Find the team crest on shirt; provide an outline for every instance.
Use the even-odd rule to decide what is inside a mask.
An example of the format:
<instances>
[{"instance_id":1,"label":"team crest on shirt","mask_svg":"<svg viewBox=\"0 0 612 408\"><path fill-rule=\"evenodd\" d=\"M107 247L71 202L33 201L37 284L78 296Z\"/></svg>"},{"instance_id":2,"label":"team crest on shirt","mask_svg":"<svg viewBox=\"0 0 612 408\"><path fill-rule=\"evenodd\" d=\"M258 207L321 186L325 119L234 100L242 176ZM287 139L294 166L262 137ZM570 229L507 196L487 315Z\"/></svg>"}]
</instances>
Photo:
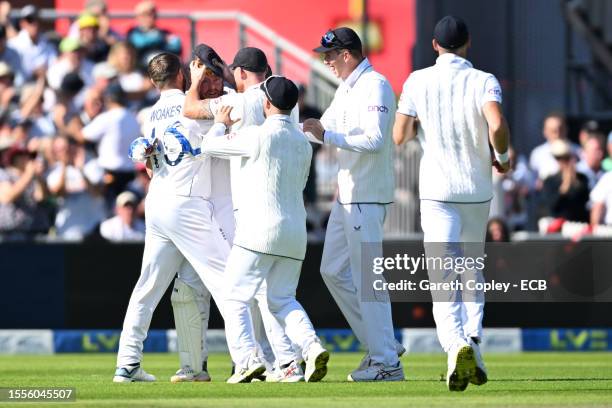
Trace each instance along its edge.
<instances>
[{"instance_id":1,"label":"team crest on shirt","mask_svg":"<svg viewBox=\"0 0 612 408\"><path fill-rule=\"evenodd\" d=\"M176 121L166 129L160 139L164 149L164 158L166 163L171 166L175 166L179 164L185 155L189 154L193 156L198 156L201 152L200 148L193 148L190 143L186 135L188 135L189 131L180 121Z\"/></svg>"},{"instance_id":2,"label":"team crest on shirt","mask_svg":"<svg viewBox=\"0 0 612 408\"><path fill-rule=\"evenodd\" d=\"M172 162L175 162L181 158L183 152L183 148L181 143L177 135L183 135L187 133L187 129L181 123L177 121L166 129L164 133L161 138L162 143L164 148L164 153L168 160Z\"/></svg>"}]
</instances>

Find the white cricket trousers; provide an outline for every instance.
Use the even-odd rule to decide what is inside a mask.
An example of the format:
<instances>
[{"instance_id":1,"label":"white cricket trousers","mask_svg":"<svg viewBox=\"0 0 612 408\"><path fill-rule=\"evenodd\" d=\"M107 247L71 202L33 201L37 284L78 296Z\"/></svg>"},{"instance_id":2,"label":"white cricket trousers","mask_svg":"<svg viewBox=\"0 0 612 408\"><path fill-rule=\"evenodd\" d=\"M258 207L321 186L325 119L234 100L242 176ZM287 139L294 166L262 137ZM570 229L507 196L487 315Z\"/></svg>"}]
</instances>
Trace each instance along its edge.
<instances>
[{"instance_id":1,"label":"white cricket trousers","mask_svg":"<svg viewBox=\"0 0 612 408\"><path fill-rule=\"evenodd\" d=\"M264 281L257 293L254 301L251 307L251 311L254 328L255 337L260 348L260 353L271 368L281 362L289 362L299 357L294 350L290 341L279 322L274 317L269 310L267 302L267 289ZM213 209L213 218L220 227L222 236L229 242L230 246L233 245L235 230L235 221L233 204L231 195L230 196L218 197L212 199ZM204 355L207 356L207 349Z\"/></svg>"},{"instance_id":2,"label":"white cricket trousers","mask_svg":"<svg viewBox=\"0 0 612 408\"><path fill-rule=\"evenodd\" d=\"M421 200L421 222L424 235L426 257L450 256L475 258L484 256L484 246L490 203L452 203L429 200ZM484 292L480 291L462 292L458 290L450 290L436 293L433 308L433 314L437 329L438 340L446 353L454 346L465 342L471 337L482 337L482 323L484 308ZM473 269L458 275L452 270L429 270L430 281L441 282L460 281L464 283L468 280L484 282L483 270Z\"/></svg>"},{"instance_id":3,"label":"white cricket trousers","mask_svg":"<svg viewBox=\"0 0 612 408\"><path fill-rule=\"evenodd\" d=\"M117 361L117 366L139 363L142 359L143 343L147 335L153 312L176 274L184 265L185 261L191 264L206 287L210 292L218 305L222 303L222 292L223 274L230 247L212 217L212 203L199 197L165 196L148 194L145 202L146 220L145 244L141 274L132 293L127 310L120 339Z\"/></svg>"},{"instance_id":4,"label":"white cricket trousers","mask_svg":"<svg viewBox=\"0 0 612 408\"><path fill-rule=\"evenodd\" d=\"M321 265L321 273L325 283L357 338L369 352L372 360L385 365L395 365L398 361L395 343L390 300L388 298L378 301L372 301L373 297L369 294L362 293L362 273L372 274L370 269L362 269L362 245L367 243L369 252L376 252L371 256L382 256L383 225L386 213L386 206L382 204L341 204L337 202L333 206L327 227ZM372 277L367 275L368 281Z\"/></svg>"},{"instance_id":5,"label":"white cricket trousers","mask_svg":"<svg viewBox=\"0 0 612 408\"><path fill-rule=\"evenodd\" d=\"M225 323L226 337L232 359L238 367L247 368L250 358L257 354L257 345L254 337L250 306L262 284L267 284L267 301L269 310L283 328L287 336L306 353L311 344L318 340L310 319L295 297L298 282L301 270L302 261L283 257L259 253L234 245L229 257L225 273L225 284L224 309L227 316ZM278 364L287 364L292 360L284 361L279 359ZM273 350L275 345L271 342Z\"/></svg>"}]
</instances>

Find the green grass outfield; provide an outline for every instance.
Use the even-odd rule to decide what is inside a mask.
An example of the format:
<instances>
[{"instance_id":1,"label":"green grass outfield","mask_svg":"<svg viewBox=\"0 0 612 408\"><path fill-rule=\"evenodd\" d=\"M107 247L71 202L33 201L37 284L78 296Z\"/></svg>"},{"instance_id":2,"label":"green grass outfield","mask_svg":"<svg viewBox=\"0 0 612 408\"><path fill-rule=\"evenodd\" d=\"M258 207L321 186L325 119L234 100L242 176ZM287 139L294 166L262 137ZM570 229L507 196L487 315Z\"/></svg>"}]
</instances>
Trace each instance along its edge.
<instances>
[{"instance_id":1,"label":"green grass outfield","mask_svg":"<svg viewBox=\"0 0 612 408\"><path fill-rule=\"evenodd\" d=\"M177 356L170 354L146 354L143 367L159 379L156 383L115 384L111 382L116 358L111 354L64 354L52 356L0 356L0 387L75 387L77 391L77 403L50 403L44 405L54 407L208 407L338 407L439 407L558 406L612 406L612 353L528 353L486 356L489 369L490 382L482 387L470 386L464 393L449 393L439 376L445 370L445 357L441 355L408 355L402 359L408 381L397 383L349 383L345 381L347 373L356 367L362 355L354 353L332 353L328 376L320 383L279 384L261 383L231 385L223 383L230 371L228 355L212 355L209 362L213 383L192 383L172 384L168 381L177 366ZM31 403L17 403L12 406L31 406ZM0 407L10 406L0 401Z\"/></svg>"}]
</instances>

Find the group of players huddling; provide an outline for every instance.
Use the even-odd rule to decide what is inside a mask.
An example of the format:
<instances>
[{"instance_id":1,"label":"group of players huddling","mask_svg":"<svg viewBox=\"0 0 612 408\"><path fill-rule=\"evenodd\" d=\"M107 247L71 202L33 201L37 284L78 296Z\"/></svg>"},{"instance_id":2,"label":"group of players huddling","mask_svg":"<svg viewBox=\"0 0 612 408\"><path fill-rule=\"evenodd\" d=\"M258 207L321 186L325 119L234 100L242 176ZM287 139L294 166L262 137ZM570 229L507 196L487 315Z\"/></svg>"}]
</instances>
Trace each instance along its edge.
<instances>
[{"instance_id":1,"label":"group of players huddling","mask_svg":"<svg viewBox=\"0 0 612 408\"><path fill-rule=\"evenodd\" d=\"M148 66L149 77L161 94L150 114L143 136L132 143L129 154L132 160L145 163L152 178L146 201L146 236L141 274L130 299L121 336L114 382L155 381L155 377L142 369L143 346L154 310L173 279L172 299L181 368L171 378L171 382L210 381L206 340L211 295L224 318L227 343L234 367L227 383L320 381L325 377L330 354L321 344L310 320L295 296L306 245L306 213L302 197L312 158L311 142L337 146L338 192L327 227L321 266L322 278L359 341L367 351L359 366L348 375L348 381L403 381L405 377L400 357L406 350L394 337L390 302L386 293L375 293L377 301L367 301L362 284L362 243L382 255L383 225L387 208L394 200L393 146L418 136L425 152L421 164L421 211L426 242L483 242L491 192L491 165L504 173L509 167L507 151L509 132L501 111L501 90L494 76L472 68L465 55L471 41L464 21L448 15L435 26L433 47L440 55L434 66L413 73L406 82L398 105L389 82L363 57L361 41L353 29L342 27L326 32L316 50L333 73L342 80L332 102L320 120L309 119L300 125L297 113L298 89L291 80L272 74L264 52L254 47L240 49L229 66L206 44L196 46L187 72L175 54L163 53L153 57ZM439 341L448 355L447 385L451 391L463 391L469 383L480 385L488 380L480 349L484 296L463 303L460 291L450 291L445 302L433 302ZM430 271L449 281L461 278L443 271ZM482 280L482 271L472 273Z\"/></svg>"}]
</instances>

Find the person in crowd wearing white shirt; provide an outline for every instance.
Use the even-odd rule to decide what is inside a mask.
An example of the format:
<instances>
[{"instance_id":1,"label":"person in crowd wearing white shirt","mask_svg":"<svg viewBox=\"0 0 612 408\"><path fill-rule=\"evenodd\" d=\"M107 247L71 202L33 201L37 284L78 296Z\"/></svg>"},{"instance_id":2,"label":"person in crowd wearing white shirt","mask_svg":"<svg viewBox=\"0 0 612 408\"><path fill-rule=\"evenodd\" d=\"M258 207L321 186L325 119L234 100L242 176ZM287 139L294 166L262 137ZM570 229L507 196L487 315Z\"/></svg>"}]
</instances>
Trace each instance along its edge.
<instances>
[{"instance_id":1,"label":"person in crowd wearing white shirt","mask_svg":"<svg viewBox=\"0 0 612 408\"><path fill-rule=\"evenodd\" d=\"M298 126L289 116L298 101L298 88L287 78L272 75L259 87L265 93L264 114L267 118L262 125L244 127L226 137L205 137L202 142L202 153L220 157L239 157L241 164L237 170L231 169L232 185L242 190L238 197L235 240L225 269L226 283L224 301L226 337L232 358L236 365L236 372L228 379L228 383L252 382L253 378L265 371L265 366L258 354L249 308L262 284L266 283L269 310L285 330L290 339L300 347L306 357L306 369L304 373L296 360L286 363L280 369L303 374L295 379L318 382L326 375L329 353L323 348L305 311L295 298L295 294L306 249L306 213L302 196L310 166L312 149Z\"/></svg>"},{"instance_id":2,"label":"person in crowd wearing white shirt","mask_svg":"<svg viewBox=\"0 0 612 408\"><path fill-rule=\"evenodd\" d=\"M102 222L100 226L100 233L103 238L112 242L143 241L145 236L145 223L140 219L136 217L135 211L138 203L138 199L135 194L129 191L124 191L117 196L115 210L117 215Z\"/></svg>"},{"instance_id":3,"label":"person in crowd wearing white shirt","mask_svg":"<svg viewBox=\"0 0 612 408\"><path fill-rule=\"evenodd\" d=\"M58 137L53 140L53 154L55 162L46 179L49 192L57 198L58 210L55 220L56 235L62 239L71 240L81 240L91 233L104 218L105 211L103 199L101 193L102 171L96 166L95 161L86 162L85 149L71 139L63 137Z\"/></svg>"},{"instance_id":4,"label":"person in crowd wearing white shirt","mask_svg":"<svg viewBox=\"0 0 612 408\"><path fill-rule=\"evenodd\" d=\"M538 181L536 188L540 190L543 182L546 178L555 174L559 171L559 166L557 161L551 153L551 144L558 139L567 140L567 126L565 116L559 112L550 112L544 119L542 125L542 133L546 141L532 150L529 160L530 168L537 173ZM580 147L572 143L571 146L572 152L577 156L580 151Z\"/></svg>"},{"instance_id":5,"label":"person in crowd wearing white shirt","mask_svg":"<svg viewBox=\"0 0 612 408\"><path fill-rule=\"evenodd\" d=\"M5 61L0 61L0 117L3 122L7 122L10 117L17 109L18 94L15 85L15 80L14 73L9 65Z\"/></svg>"},{"instance_id":6,"label":"person in crowd wearing white shirt","mask_svg":"<svg viewBox=\"0 0 612 408\"><path fill-rule=\"evenodd\" d=\"M44 76L47 68L56 56L55 48L43 37L40 31L40 23L38 15L38 9L32 5L27 5L21 9L19 16L19 24L20 30L17 36L11 38L8 42L9 46L15 50L20 55L22 68L24 72L24 80L27 81L39 76Z\"/></svg>"},{"instance_id":7,"label":"person in crowd wearing white shirt","mask_svg":"<svg viewBox=\"0 0 612 408\"><path fill-rule=\"evenodd\" d=\"M133 46L127 42L122 41L114 44L111 48L108 58L108 62L117 72L117 78L123 89L127 94L130 100L136 102L144 97L147 92L151 90L152 86L137 68L136 52Z\"/></svg>"},{"instance_id":8,"label":"person in crowd wearing white shirt","mask_svg":"<svg viewBox=\"0 0 612 408\"><path fill-rule=\"evenodd\" d=\"M612 172L606 172L598 182L590 194L590 199L592 206L590 216L590 223L592 228L600 224L604 224L612 227Z\"/></svg>"},{"instance_id":9,"label":"person in crowd wearing white shirt","mask_svg":"<svg viewBox=\"0 0 612 408\"><path fill-rule=\"evenodd\" d=\"M6 63L10 67L13 74L16 86L21 86L24 81L24 74L23 70L20 56L12 47L8 46L7 41L7 31L6 26L0 25L0 60Z\"/></svg>"},{"instance_id":10,"label":"person in crowd wearing white shirt","mask_svg":"<svg viewBox=\"0 0 612 408\"><path fill-rule=\"evenodd\" d=\"M582 146L581 159L576 166L577 171L585 175L588 179L589 190L593 189L605 172L602 167L602 162L605 156L604 144L605 142L605 135L599 131L589 131Z\"/></svg>"},{"instance_id":11,"label":"person in crowd wearing white shirt","mask_svg":"<svg viewBox=\"0 0 612 408\"><path fill-rule=\"evenodd\" d=\"M338 78L342 79L329 108L324 113L320 120L308 119L303 124L304 132L312 134L317 141L337 147L338 171L338 198L332 209L327 228L321 264L322 277L356 336L368 352L359 366L348 375L349 381L404 381L403 367L398 358L405 350L395 342L390 302L387 291L363 292L362 280L372 278L372 271L362 265L362 245L368 242L373 256L382 256L383 227L388 205L394 201L393 145L391 137L393 118L396 106L394 93L387 79L376 71L362 53L362 42L351 28L341 27L326 33L321 40L321 46L313 51L324 54L324 62Z\"/></svg>"},{"instance_id":12,"label":"person in crowd wearing white shirt","mask_svg":"<svg viewBox=\"0 0 612 408\"><path fill-rule=\"evenodd\" d=\"M94 142L98 144L98 163L105 171L106 196L107 204L114 202L115 197L126 188L127 184L134 178L134 164L126 155L132 141L140 136L140 127L134 113L125 108L126 98L125 93L119 84L115 83L109 85L105 91L104 100L106 110L97 116L79 131L72 134L80 142Z\"/></svg>"},{"instance_id":13,"label":"person in crowd wearing white shirt","mask_svg":"<svg viewBox=\"0 0 612 408\"><path fill-rule=\"evenodd\" d=\"M55 90L59 89L62 80L65 75L70 72L77 72L87 87L91 86L94 82L93 73L94 64L90 61L84 58L83 49L82 45L79 40L69 37L65 37L60 43L59 47L60 55L50 65L46 75L48 85Z\"/></svg>"},{"instance_id":14,"label":"person in crowd wearing white shirt","mask_svg":"<svg viewBox=\"0 0 612 408\"><path fill-rule=\"evenodd\" d=\"M473 68L472 64L466 59L470 41L467 25L459 18L447 15L436 24L432 44L439 56L433 66L413 72L405 82L398 106L393 135L396 145L418 136L423 149L419 185L421 205L421 220L427 257L483 257L486 228L492 196L492 164L503 174L510 169L509 154L509 130L501 109L502 94L500 85L493 75ZM440 343L448 357L447 385L450 391L464 391L469 383L481 385L487 382L487 372L478 347L482 339L482 321L484 309L484 292L452 290L432 292L434 318ZM436 283L464 281L468 278L483 282L483 271L478 268L467 270L461 275L452 269L432 268L428 270L429 280ZM490 144L496 159L492 162Z\"/></svg>"}]
</instances>

